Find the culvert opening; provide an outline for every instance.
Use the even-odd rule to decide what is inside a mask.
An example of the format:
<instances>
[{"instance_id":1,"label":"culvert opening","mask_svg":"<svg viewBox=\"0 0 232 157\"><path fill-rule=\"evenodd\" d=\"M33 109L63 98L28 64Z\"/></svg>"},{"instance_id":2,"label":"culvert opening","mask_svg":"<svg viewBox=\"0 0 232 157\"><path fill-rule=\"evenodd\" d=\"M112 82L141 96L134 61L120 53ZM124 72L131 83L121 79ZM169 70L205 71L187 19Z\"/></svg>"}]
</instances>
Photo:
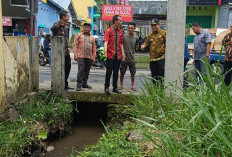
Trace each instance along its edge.
<instances>
[{"instance_id":1,"label":"culvert opening","mask_svg":"<svg viewBox=\"0 0 232 157\"><path fill-rule=\"evenodd\" d=\"M107 121L107 116L108 110L107 105L109 104L103 103L90 103L76 102L73 104L74 108L74 115L73 126L77 126L85 124L98 124L102 125L102 121L105 125Z\"/></svg>"},{"instance_id":2,"label":"culvert opening","mask_svg":"<svg viewBox=\"0 0 232 157\"><path fill-rule=\"evenodd\" d=\"M47 157L59 157L70 156L71 153L73 148L77 151L83 151L85 147L85 146L90 145L96 144L98 140L102 135L105 131L102 121L105 125L107 121L107 114L108 110L107 105L109 104L99 103L89 103L77 102L73 102L74 111L73 116L72 132L70 135L63 138L51 144L53 147L54 145L55 150L46 154ZM73 155L77 155L76 151Z\"/></svg>"}]
</instances>

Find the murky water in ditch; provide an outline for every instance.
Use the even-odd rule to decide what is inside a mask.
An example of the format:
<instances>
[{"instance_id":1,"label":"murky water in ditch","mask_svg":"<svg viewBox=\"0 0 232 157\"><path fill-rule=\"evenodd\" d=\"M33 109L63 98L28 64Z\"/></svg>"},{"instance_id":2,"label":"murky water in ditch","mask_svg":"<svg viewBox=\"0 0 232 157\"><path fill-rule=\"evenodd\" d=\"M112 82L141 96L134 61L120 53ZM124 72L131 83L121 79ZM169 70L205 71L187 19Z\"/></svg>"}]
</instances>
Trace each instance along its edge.
<instances>
[{"instance_id":1,"label":"murky water in ditch","mask_svg":"<svg viewBox=\"0 0 232 157\"><path fill-rule=\"evenodd\" d=\"M75 116L75 122L72 129L72 134L69 136L65 137L50 144L52 146L54 146L55 150L51 152L46 153L46 157L63 157L70 156L73 148L77 151L83 151L85 147L85 146L95 144L105 131L100 119L104 121L106 120L107 116L107 107L104 103L104 105L100 104L81 104L78 108L79 112L80 113Z\"/></svg>"}]
</instances>

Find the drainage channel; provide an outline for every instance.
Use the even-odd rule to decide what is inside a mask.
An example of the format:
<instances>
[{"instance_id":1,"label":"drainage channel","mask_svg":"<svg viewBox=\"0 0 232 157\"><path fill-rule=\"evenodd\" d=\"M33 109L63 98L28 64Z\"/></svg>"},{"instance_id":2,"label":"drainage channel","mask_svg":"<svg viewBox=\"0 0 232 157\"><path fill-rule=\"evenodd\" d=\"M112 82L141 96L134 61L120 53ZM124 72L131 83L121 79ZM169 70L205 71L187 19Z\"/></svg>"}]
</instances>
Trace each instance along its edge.
<instances>
[{"instance_id":1,"label":"drainage channel","mask_svg":"<svg viewBox=\"0 0 232 157\"><path fill-rule=\"evenodd\" d=\"M61 157L70 156L73 148L77 151L83 151L85 147L85 146L89 145L96 144L98 140L102 135L105 131L103 126L101 122L106 123L107 117L107 104L101 103L83 103L79 102L77 103L73 103L74 108L74 117L73 122L72 131L71 135L65 137L57 140L52 143L48 145L54 146L55 150L47 153L44 155L47 157ZM76 154L78 153L73 153Z\"/></svg>"}]
</instances>

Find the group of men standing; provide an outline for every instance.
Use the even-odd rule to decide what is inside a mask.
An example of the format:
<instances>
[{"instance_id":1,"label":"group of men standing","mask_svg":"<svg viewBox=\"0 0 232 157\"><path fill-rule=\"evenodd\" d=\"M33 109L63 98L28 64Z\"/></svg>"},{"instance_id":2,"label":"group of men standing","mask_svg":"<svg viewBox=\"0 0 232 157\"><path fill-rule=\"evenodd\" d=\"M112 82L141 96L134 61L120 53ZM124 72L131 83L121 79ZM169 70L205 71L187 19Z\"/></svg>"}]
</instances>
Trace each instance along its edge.
<instances>
[{"instance_id":1,"label":"group of men standing","mask_svg":"<svg viewBox=\"0 0 232 157\"><path fill-rule=\"evenodd\" d=\"M107 59L106 64L106 74L105 78L104 91L106 94L110 94L110 79L113 72L113 92L116 93L121 94L121 89L123 89L123 84L124 76L128 66L131 74L131 90L136 91L134 84L136 71L135 60L134 56L137 45L138 47L139 40L134 33L136 27L136 23L128 23L128 34L125 34L121 28L122 24L122 19L120 15L115 15L113 18L113 26L106 30L104 38L104 52ZM73 50L74 54L74 58L78 63L77 86L75 91L80 91L84 88L92 89L92 87L87 83L91 66L95 63L96 49L95 38L90 34L91 28L91 24L85 23L83 32L76 35L74 41L74 46ZM150 68L154 83L158 85L163 84L165 60L166 31L160 29L160 23L158 19L153 19L151 22L152 33L150 33L141 48L142 50L149 49L150 55ZM195 69L197 70L196 74L199 78L199 71L205 75L206 75L206 67L204 61L205 57L208 61L209 59L211 43L211 34L207 31L203 30L201 24L196 22L192 24L192 28L196 35L194 42L194 46L195 50L194 57ZM71 61L68 47L69 31L69 16L67 11L60 11L60 21L54 24L51 30L54 36L64 36L65 40L65 90L73 90L74 88L69 87L67 80L71 69ZM226 48L226 72L225 83L229 86L232 73L230 69L232 68L232 24L231 26L231 32L224 39L222 43ZM187 40L185 38L185 49L184 66L186 66L189 59L189 54ZM119 69L121 73L120 78L120 85L118 88L118 83Z\"/></svg>"}]
</instances>

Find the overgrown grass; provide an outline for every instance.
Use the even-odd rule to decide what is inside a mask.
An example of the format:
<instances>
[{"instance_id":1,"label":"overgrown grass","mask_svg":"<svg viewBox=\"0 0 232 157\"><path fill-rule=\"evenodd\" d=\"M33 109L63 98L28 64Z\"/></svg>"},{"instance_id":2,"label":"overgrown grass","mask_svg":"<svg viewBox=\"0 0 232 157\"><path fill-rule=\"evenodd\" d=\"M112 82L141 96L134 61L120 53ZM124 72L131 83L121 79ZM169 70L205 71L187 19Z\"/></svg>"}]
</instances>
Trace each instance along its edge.
<instances>
[{"instance_id":1,"label":"overgrown grass","mask_svg":"<svg viewBox=\"0 0 232 157\"><path fill-rule=\"evenodd\" d=\"M232 113L231 115L232 107L231 86L227 87L218 69L216 74L212 74L213 72L208 63L207 76L205 76L200 73L201 77L200 81L195 79L195 76L190 76L191 80L190 88L182 91L183 94L171 92L175 99L168 97L164 97L162 90L158 90L151 85L147 84L145 85L147 94L144 93L141 98L135 98L137 109L136 111L142 115L148 116L144 118L137 118L136 120L146 127L142 127L151 129L151 131L144 130L144 135L156 145L155 151L157 156L166 157L189 156L193 157L195 156L224 157L231 156L232 152L232 133L231 135L232 127ZM218 77L211 77L216 76ZM176 101L169 101L174 100Z\"/></svg>"},{"instance_id":2,"label":"overgrown grass","mask_svg":"<svg viewBox=\"0 0 232 157\"><path fill-rule=\"evenodd\" d=\"M149 156L166 157L206 157L228 157L232 156L232 99L231 86L227 87L224 82L224 78L220 73L219 67L215 74L206 61L207 65L207 77L199 72L201 78L196 80L194 75L189 74L190 81L189 88L182 89L174 86L171 82L170 84L174 89L169 95L165 95L164 90L166 88L160 88L156 86L149 81L145 81L142 96L137 96L133 95L134 99L134 107L129 110L135 125L143 130L144 136L147 140L153 143L152 150L154 154ZM135 149L134 144L125 140L124 131L122 131L122 134L115 133L113 128L113 130L102 137L97 145L89 147L81 156L92 156L91 152L96 156L139 156L144 153L140 150L145 143L141 143L137 146L141 147ZM119 144L127 145L127 149ZM137 150L128 153L131 150Z\"/></svg>"},{"instance_id":3,"label":"overgrown grass","mask_svg":"<svg viewBox=\"0 0 232 157\"><path fill-rule=\"evenodd\" d=\"M31 154L34 150L38 150L42 149L44 140L47 139L47 136L51 128L52 128L54 132L54 128L58 128L65 125L70 122L72 115L71 116L72 110L70 103L57 95L52 95L48 93L44 92L39 92L37 99L31 104L14 104L19 114L19 119L15 122L7 121L0 124L0 156L4 157L19 156L31 156Z\"/></svg>"}]
</instances>

